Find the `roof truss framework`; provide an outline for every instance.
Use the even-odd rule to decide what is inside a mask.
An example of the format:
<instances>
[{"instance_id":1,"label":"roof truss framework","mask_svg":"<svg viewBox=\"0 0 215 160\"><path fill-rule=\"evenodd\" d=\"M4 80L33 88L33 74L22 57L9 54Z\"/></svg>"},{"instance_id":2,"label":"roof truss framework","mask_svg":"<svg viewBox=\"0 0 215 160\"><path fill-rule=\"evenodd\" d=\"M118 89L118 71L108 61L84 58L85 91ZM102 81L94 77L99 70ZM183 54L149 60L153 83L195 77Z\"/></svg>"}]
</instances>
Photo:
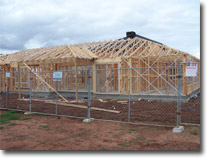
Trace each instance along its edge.
<instances>
[{"instance_id":1,"label":"roof truss framework","mask_svg":"<svg viewBox=\"0 0 215 160\"><path fill-rule=\"evenodd\" d=\"M52 70L57 69L58 65L70 66L79 65L112 64L118 64L120 68L125 68L133 70L132 74L133 78L131 87L138 88L137 86L140 86L140 79L146 82L142 88L142 90L149 90L152 88L161 95L162 91L156 83L162 81L161 83L166 83L166 86L170 87L177 93L176 80L170 78L166 81L167 76L166 71L169 72L168 68L175 64L179 61L182 61L182 56L185 55L194 60L198 61L200 60L192 56L185 52L180 51L169 47L159 43L138 37L134 38L124 38L119 40L87 43L83 43L70 45L57 46L53 47L47 47L35 49L29 49L18 52L8 55L0 56L0 67L6 65L10 65L14 68L17 66L22 67L24 63L29 66L35 67L39 66L40 70L44 66L48 64L49 65L48 69ZM121 94L122 86L128 85L127 80L122 81L126 76L129 77L128 71L122 79L121 75L121 70L118 75L119 77L119 91ZM167 68L163 69L154 69L154 67L159 67L159 63ZM142 71L136 68L137 66L147 68ZM133 59L137 59L137 63L135 62L134 64L130 63ZM109 81L107 81L104 87L109 86ZM42 83L38 83L39 86L42 86ZM109 73L107 73L107 77L109 77ZM152 73L152 76L147 76ZM42 78L46 79L46 76ZM184 62L188 59L184 60Z\"/></svg>"},{"instance_id":2,"label":"roof truss framework","mask_svg":"<svg viewBox=\"0 0 215 160\"><path fill-rule=\"evenodd\" d=\"M2 56L0 60L0 64L4 65L5 64L20 64L27 63L33 65L39 64L42 63L54 63L70 61L76 59L84 59L89 60L95 58L97 58L98 57L89 50L85 48L76 47L71 45L66 45L64 46L50 47L35 49L25 50L8 55L4 56Z\"/></svg>"},{"instance_id":3,"label":"roof truss framework","mask_svg":"<svg viewBox=\"0 0 215 160\"><path fill-rule=\"evenodd\" d=\"M166 55L166 50L169 50L170 47L166 46L162 44L151 41L137 37L133 38L129 38L110 41L96 42L88 43L84 43L69 45L51 47L47 47L35 49L29 49L18 52L8 55L0 57L0 64L4 65L5 64L21 64L25 63L32 64L49 63L53 63L70 61L75 58L84 59L97 59L112 58L123 57L121 58L146 57L150 56L158 57ZM171 49L171 55L175 55L176 53L189 54L175 49Z\"/></svg>"}]
</instances>

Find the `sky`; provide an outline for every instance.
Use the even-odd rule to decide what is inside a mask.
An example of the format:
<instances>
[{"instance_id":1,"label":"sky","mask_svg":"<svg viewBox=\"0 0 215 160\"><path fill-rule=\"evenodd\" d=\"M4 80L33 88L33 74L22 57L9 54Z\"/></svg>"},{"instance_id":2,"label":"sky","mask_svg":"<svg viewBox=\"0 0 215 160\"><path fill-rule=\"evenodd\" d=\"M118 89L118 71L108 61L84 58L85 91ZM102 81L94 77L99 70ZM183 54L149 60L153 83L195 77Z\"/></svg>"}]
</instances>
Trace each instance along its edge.
<instances>
[{"instance_id":1,"label":"sky","mask_svg":"<svg viewBox=\"0 0 215 160\"><path fill-rule=\"evenodd\" d=\"M6 54L25 49L37 48L49 46L53 46L69 44L109 40L113 40L125 37L127 31L134 31L140 35L162 43L173 48L187 52L199 58L200 58L200 0L101 0L17 0L0 0L0 53Z\"/></svg>"}]
</instances>

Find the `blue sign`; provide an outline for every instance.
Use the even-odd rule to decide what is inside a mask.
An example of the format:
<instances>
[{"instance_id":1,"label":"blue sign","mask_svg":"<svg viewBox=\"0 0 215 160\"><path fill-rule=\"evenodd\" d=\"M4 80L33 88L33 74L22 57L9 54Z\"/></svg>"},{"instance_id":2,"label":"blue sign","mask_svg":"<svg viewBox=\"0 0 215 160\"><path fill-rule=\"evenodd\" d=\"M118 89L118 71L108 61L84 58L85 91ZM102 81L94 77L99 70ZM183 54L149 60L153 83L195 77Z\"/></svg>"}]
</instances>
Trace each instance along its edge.
<instances>
[{"instance_id":1,"label":"blue sign","mask_svg":"<svg viewBox=\"0 0 215 160\"><path fill-rule=\"evenodd\" d=\"M8 72L6 72L5 75L8 79L10 77L10 73Z\"/></svg>"},{"instance_id":2,"label":"blue sign","mask_svg":"<svg viewBox=\"0 0 215 160\"><path fill-rule=\"evenodd\" d=\"M62 72L60 71L61 72L57 71L59 72L53 72L53 81L62 81Z\"/></svg>"}]
</instances>

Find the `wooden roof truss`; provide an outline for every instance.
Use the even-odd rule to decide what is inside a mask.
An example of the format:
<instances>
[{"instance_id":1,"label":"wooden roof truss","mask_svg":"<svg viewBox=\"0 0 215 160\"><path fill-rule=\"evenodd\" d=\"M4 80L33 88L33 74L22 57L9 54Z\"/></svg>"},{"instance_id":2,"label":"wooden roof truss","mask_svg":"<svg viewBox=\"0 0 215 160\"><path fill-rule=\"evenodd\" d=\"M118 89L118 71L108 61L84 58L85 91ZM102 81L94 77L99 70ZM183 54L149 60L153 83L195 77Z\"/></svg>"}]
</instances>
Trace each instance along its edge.
<instances>
[{"instance_id":1,"label":"wooden roof truss","mask_svg":"<svg viewBox=\"0 0 215 160\"><path fill-rule=\"evenodd\" d=\"M150 41L139 37L136 37L131 39L131 38L115 40L106 41L100 42L84 43L69 45L51 47L47 47L35 49L29 49L17 52L16 53L0 57L0 64L10 64L17 63L21 64L25 63L32 64L49 63L67 62L76 59L93 59L116 58L135 58L154 57L154 61L162 56L164 60L165 55L168 60L168 56L172 55L174 56L178 54L189 54L184 52L171 48L162 44ZM166 52L168 49L169 53L167 55Z\"/></svg>"}]
</instances>

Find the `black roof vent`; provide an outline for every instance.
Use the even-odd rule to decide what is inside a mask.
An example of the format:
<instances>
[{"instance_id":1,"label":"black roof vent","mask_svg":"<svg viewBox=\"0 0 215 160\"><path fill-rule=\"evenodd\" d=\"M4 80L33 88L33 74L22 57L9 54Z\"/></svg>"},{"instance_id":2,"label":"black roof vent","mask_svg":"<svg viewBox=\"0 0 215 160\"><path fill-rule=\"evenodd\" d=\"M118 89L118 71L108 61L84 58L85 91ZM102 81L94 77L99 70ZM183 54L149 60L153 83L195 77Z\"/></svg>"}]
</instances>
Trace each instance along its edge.
<instances>
[{"instance_id":1,"label":"black roof vent","mask_svg":"<svg viewBox=\"0 0 215 160\"><path fill-rule=\"evenodd\" d=\"M130 38L134 38L136 35L137 34L133 31L129 32L126 32L126 37Z\"/></svg>"},{"instance_id":2,"label":"black roof vent","mask_svg":"<svg viewBox=\"0 0 215 160\"><path fill-rule=\"evenodd\" d=\"M127 40L125 39L131 38L131 39L136 37L147 40L153 42L163 45L162 43L158 42L148 38L141 36L137 34L133 31L128 31L130 32L126 32L126 37L122 38L124 39ZM119 38L119 40L120 40L120 39Z\"/></svg>"}]
</instances>

